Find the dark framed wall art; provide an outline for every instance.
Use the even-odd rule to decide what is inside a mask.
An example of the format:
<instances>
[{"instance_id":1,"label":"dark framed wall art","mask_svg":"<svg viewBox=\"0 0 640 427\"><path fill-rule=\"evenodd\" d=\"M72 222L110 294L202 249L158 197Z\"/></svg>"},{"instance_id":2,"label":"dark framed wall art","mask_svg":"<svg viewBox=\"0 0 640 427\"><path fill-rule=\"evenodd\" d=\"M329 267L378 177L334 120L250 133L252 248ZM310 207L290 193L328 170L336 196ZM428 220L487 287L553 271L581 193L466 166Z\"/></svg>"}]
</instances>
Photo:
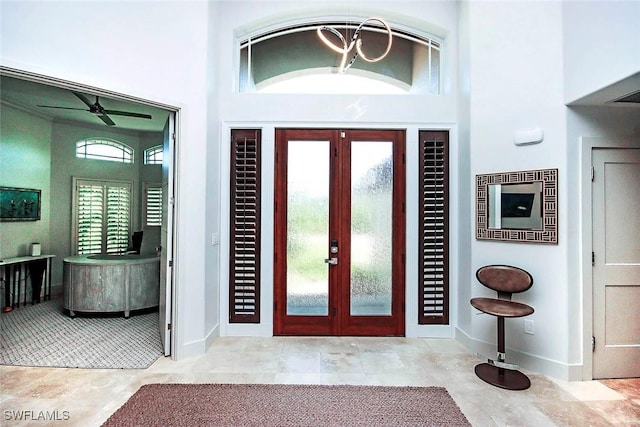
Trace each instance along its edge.
<instances>
[{"instance_id":1,"label":"dark framed wall art","mask_svg":"<svg viewBox=\"0 0 640 427\"><path fill-rule=\"evenodd\" d=\"M9 187L0 186L0 221L35 221L41 219L41 190Z\"/></svg>"}]
</instances>

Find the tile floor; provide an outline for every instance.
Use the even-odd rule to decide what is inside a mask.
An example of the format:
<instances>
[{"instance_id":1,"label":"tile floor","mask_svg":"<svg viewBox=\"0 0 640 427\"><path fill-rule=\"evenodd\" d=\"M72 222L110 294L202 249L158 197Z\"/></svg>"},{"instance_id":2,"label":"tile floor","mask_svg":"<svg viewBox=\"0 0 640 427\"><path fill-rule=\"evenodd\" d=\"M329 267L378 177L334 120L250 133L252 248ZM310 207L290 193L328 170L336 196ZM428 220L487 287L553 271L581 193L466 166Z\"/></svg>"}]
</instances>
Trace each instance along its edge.
<instances>
[{"instance_id":1,"label":"tile floor","mask_svg":"<svg viewBox=\"0 0 640 427\"><path fill-rule=\"evenodd\" d=\"M290 383L445 386L473 426L640 426L640 379L567 383L529 372L533 387L525 391L506 391L486 384L475 376L473 368L479 360L454 340L389 338L276 337L272 338L219 338L205 355L177 362L163 357L146 370L98 370L55 368L32 368L0 366L1 397L0 404L0 426L24 425L99 426L142 385L148 383ZM15 421L20 414L33 418L51 416L55 421Z\"/></svg>"}]
</instances>

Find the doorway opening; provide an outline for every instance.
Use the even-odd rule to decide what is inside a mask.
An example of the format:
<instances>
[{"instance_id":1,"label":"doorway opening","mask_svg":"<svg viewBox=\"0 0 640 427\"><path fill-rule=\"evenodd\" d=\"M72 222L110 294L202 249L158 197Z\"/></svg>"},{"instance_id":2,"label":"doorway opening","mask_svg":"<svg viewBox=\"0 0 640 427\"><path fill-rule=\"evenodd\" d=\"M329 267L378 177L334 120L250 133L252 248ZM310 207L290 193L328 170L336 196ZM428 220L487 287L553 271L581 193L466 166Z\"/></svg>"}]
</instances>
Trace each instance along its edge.
<instances>
[{"instance_id":1,"label":"doorway opening","mask_svg":"<svg viewBox=\"0 0 640 427\"><path fill-rule=\"evenodd\" d=\"M157 237L157 242L151 246L161 253L160 269L161 273L158 324L164 355L171 355L173 346L172 331L176 327L168 328L175 316L173 309L173 267L175 233L173 203L177 181L175 152L177 143L175 130L178 120L178 110L162 104L71 82L9 68L0 67L0 76L3 82L2 102L16 110L14 122L32 117L39 133L52 135L49 143L46 138L15 138L22 142L11 145L11 151L3 151L3 155L19 155L21 151L30 152L27 146L21 148L20 144L38 144L38 151L44 153L40 167L49 171L39 175L40 182L27 182L19 186L40 188L47 199L42 223L35 234L49 243L42 249L54 254L54 285L62 284L62 263L64 258L73 254L68 252L72 233L69 229L71 208L71 186L65 185L67 177L51 171L70 170L68 164L72 163L63 144L74 144L76 140L70 136L83 132L108 136L108 132L119 132L136 140L136 134L140 142L138 160L142 160L142 148L146 143L162 145L164 161L155 177L162 182L163 192L162 196L164 217L157 233L144 233ZM115 119L106 121L82 107L81 100L89 95L103 103ZM149 179L148 172L139 171L135 178L130 178L136 185L134 194L141 196L143 182ZM16 244L11 249L19 257L23 247L20 237L23 233L16 228L11 240ZM139 218L143 197L136 197L133 212ZM64 161L65 167L52 167L53 152ZM87 176L100 166L84 167L77 173ZM132 230L144 227L141 218L132 224ZM48 147L54 136L60 140L59 144ZM30 128L14 126L11 131ZM96 174L106 175L106 171L96 170ZM26 174L20 174L16 172L15 176L33 176ZM21 163L11 162L14 168ZM51 132L55 124L57 132ZM3 125L8 123L3 116ZM63 293L60 286L58 293Z\"/></svg>"},{"instance_id":2,"label":"doorway opening","mask_svg":"<svg viewBox=\"0 0 640 427\"><path fill-rule=\"evenodd\" d=\"M404 299L405 290L405 130L281 129L276 129L275 154L275 173L274 314L274 335L404 336L405 331Z\"/></svg>"}]
</instances>

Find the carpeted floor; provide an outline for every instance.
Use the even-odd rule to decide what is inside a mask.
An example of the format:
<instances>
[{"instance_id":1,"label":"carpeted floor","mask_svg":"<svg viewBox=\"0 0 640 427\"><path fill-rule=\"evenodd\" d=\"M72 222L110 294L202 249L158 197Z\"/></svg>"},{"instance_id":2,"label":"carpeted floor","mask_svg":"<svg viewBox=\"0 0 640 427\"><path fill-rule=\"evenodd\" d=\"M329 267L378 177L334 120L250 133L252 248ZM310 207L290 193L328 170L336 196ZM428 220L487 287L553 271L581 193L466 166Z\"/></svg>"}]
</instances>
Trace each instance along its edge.
<instances>
[{"instance_id":1,"label":"carpeted floor","mask_svg":"<svg viewBox=\"0 0 640 427\"><path fill-rule=\"evenodd\" d=\"M82 315L72 319L63 311L62 300L58 298L13 310L0 316L0 364L6 365L50 367L60 367L130 369L143 369L149 366L162 355L162 349L158 327L158 311L132 315L128 320L121 315L95 316Z\"/></svg>"},{"instance_id":2,"label":"carpeted floor","mask_svg":"<svg viewBox=\"0 0 640 427\"><path fill-rule=\"evenodd\" d=\"M330 386L312 385L250 384L149 384L142 387L119 409L106 421L103 427L127 426L258 426L262 427L273 426L285 427L293 426L470 426L468 421L444 387L405 387L334 385Z\"/></svg>"}]
</instances>

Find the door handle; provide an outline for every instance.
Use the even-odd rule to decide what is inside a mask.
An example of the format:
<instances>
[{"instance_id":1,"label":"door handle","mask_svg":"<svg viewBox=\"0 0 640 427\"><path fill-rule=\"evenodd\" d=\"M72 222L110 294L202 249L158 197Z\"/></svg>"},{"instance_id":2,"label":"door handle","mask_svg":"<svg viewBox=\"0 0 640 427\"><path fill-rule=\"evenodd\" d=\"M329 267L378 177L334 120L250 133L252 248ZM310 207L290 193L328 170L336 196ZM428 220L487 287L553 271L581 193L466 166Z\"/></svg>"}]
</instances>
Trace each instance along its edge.
<instances>
[{"instance_id":1,"label":"door handle","mask_svg":"<svg viewBox=\"0 0 640 427\"><path fill-rule=\"evenodd\" d=\"M332 265L337 265L338 263L338 258L336 257L332 258L328 258L324 260L325 262L326 263Z\"/></svg>"}]
</instances>

